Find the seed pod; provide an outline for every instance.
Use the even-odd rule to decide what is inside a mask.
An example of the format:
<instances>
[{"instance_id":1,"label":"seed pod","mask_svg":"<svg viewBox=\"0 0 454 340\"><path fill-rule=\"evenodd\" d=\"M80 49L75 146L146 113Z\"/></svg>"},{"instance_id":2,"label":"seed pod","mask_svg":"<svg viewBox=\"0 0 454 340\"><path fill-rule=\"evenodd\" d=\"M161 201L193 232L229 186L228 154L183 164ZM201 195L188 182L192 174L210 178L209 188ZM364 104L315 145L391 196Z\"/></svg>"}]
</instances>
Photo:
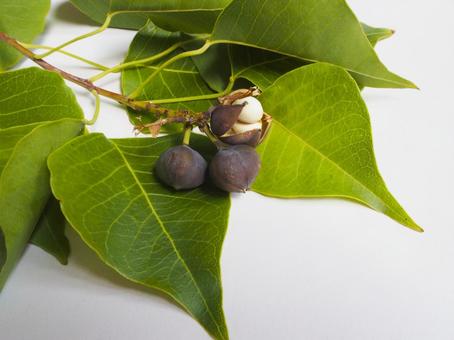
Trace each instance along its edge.
<instances>
[{"instance_id":1,"label":"seed pod","mask_svg":"<svg viewBox=\"0 0 454 340\"><path fill-rule=\"evenodd\" d=\"M261 130L256 129L254 130L250 130L242 133L226 135L218 138L222 141L227 144L234 145L248 145L252 147L256 147L259 143L261 139L262 134Z\"/></svg>"},{"instance_id":2,"label":"seed pod","mask_svg":"<svg viewBox=\"0 0 454 340\"><path fill-rule=\"evenodd\" d=\"M233 92L226 96L218 98L221 105L211 107L207 113L211 119L209 127L214 138L219 139L219 144L238 145L247 145L255 147L261 143L267 135L270 129L272 120L271 116L264 112L261 103L255 97L261 94L257 88L251 88L247 89L240 89ZM242 121L242 119L251 121L251 123ZM241 111L237 104L241 104ZM246 112L246 117L243 116Z\"/></svg>"},{"instance_id":3,"label":"seed pod","mask_svg":"<svg viewBox=\"0 0 454 340\"><path fill-rule=\"evenodd\" d=\"M235 123L237 121L243 107L243 105L220 105L210 108L211 119L210 123L211 131L217 136L221 136L230 130Z\"/></svg>"},{"instance_id":4,"label":"seed pod","mask_svg":"<svg viewBox=\"0 0 454 340\"><path fill-rule=\"evenodd\" d=\"M155 171L157 176L161 181L177 190L192 189L202 185L204 181L207 167L207 163L203 157L199 153L188 146L184 145L178 145L180 146L171 147L162 154L160 156L155 166Z\"/></svg>"},{"instance_id":5,"label":"seed pod","mask_svg":"<svg viewBox=\"0 0 454 340\"><path fill-rule=\"evenodd\" d=\"M261 165L259 157L254 148L246 145L236 145L231 147L219 150L210 163L209 170L210 177L215 185L222 190L229 192L244 192L250 188L258 173Z\"/></svg>"}]
</instances>

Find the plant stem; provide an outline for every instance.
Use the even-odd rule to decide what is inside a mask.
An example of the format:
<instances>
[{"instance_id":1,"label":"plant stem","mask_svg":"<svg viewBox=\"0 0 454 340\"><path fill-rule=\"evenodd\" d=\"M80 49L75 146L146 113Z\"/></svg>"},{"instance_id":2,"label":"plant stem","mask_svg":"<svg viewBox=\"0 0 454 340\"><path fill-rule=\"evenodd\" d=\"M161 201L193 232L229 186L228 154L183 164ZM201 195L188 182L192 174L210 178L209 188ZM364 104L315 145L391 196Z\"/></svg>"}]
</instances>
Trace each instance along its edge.
<instances>
[{"instance_id":1,"label":"plant stem","mask_svg":"<svg viewBox=\"0 0 454 340\"><path fill-rule=\"evenodd\" d=\"M203 95L196 96L192 96L176 98L160 99L156 100L148 101L154 104L164 104L175 103L191 101L207 100L212 99L216 99L220 97L222 97L230 93L232 90L234 84L234 80L232 77L226 89L221 92Z\"/></svg>"},{"instance_id":2,"label":"plant stem","mask_svg":"<svg viewBox=\"0 0 454 340\"><path fill-rule=\"evenodd\" d=\"M229 146L225 143L224 143L217 138L212 132L209 127L208 124L206 124L202 126L201 125L200 129L218 149L219 149Z\"/></svg>"},{"instance_id":3,"label":"plant stem","mask_svg":"<svg viewBox=\"0 0 454 340\"><path fill-rule=\"evenodd\" d=\"M99 116L100 110L100 97L97 91L93 90L90 92L94 95L95 99L95 111L91 120L85 120L85 124L88 125L94 125L96 122Z\"/></svg>"},{"instance_id":4,"label":"plant stem","mask_svg":"<svg viewBox=\"0 0 454 340\"><path fill-rule=\"evenodd\" d=\"M177 43L176 43L165 50L155 55L149 57L128 62L119 64L111 68L109 68L98 74L94 76L89 78L90 81L94 82L102 78L111 73L115 73L120 71L124 69L141 66L155 61L171 53L180 47L184 46L187 43L195 41L201 39L193 39Z\"/></svg>"},{"instance_id":5,"label":"plant stem","mask_svg":"<svg viewBox=\"0 0 454 340\"><path fill-rule=\"evenodd\" d=\"M102 26L101 26L97 29L85 34L81 35L66 42L60 45L49 50L48 52L38 55L35 56L36 59L41 59L46 57L52 54L53 53L58 51L67 46L76 42L84 39L98 34L106 30L109 26L113 17L117 14L122 13L120 12L112 12L114 13L109 13L106 17L105 21Z\"/></svg>"},{"instance_id":6,"label":"plant stem","mask_svg":"<svg viewBox=\"0 0 454 340\"><path fill-rule=\"evenodd\" d=\"M160 65L152 74L133 91L129 96L131 98L137 98L142 92L146 86L146 85L150 83L152 79L164 69L168 66L177 61L184 58L189 57L200 55L204 53L213 43L211 41L207 40L203 46L198 49L189 51L183 52L169 59L165 62Z\"/></svg>"},{"instance_id":7,"label":"plant stem","mask_svg":"<svg viewBox=\"0 0 454 340\"><path fill-rule=\"evenodd\" d=\"M192 131L192 126L188 124L186 124L184 130L183 144L185 145L189 145L190 141L190 139Z\"/></svg>"},{"instance_id":8,"label":"plant stem","mask_svg":"<svg viewBox=\"0 0 454 340\"><path fill-rule=\"evenodd\" d=\"M170 122L175 122L186 123L199 126L206 124L209 118L205 112L194 112L186 110L173 110L145 101L137 101L131 98L115 92L95 86L92 82L87 79L81 78L60 69L50 64L42 59L38 59L32 51L23 46L16 40L10 37L5 32L0 32L0 41L3 41L34 62L44 69L58 74L63 78L80 86L90 91L90 92L95 91L98 95L110 98L121 104L129 107L135 110L153 114L158 117L165 117Z\"/></svg>"},{"instance_id":9,"label":"plant stem","mask_svg":"<svg viewBox=\"0 0 454 340\"><path fill-rule=\"evenodd\" d=\"M75 59L87 64L101 70L108 70L109 68L98 63L87 59L69 52L62 50L61 50L60 50L54 52L57 52ZM54 47L43 45L29 44L21 42L20 43L21 45L27 48L32 49L41 49L50 50L54 49Z\"/></svg>"}]
</instances>

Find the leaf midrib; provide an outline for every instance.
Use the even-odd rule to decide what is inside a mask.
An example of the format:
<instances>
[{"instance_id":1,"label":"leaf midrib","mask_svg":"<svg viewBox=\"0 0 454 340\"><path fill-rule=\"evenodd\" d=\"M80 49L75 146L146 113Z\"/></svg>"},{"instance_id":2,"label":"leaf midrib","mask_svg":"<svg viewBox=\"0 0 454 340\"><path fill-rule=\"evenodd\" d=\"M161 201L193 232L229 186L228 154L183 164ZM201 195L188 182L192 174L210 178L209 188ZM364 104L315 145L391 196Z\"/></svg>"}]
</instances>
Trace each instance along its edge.
<instances>
[{"instance_id":1,"label":"leaf midrib","mask_svg":"<svg viewBox=\"0 0 454 340\"><path fill-rule=\"evenodd\" d=\"M351 174L339 164L329 157L323 153L314 146L308 142L288 128L282 123L275 119L273 123L276 123L287 132L291 135L300 140L308 147L315 152L321 156L322 158L327 160L334 165L345 174L353 180L359 184L365 189L372 194L381 202L398 216L400 216L405 221L409 222L410 226L420 228L410 220L407 217L403 216L381 198L375 191L370 188L360 180ZM373 209L373 208L370 204L363 200L360 201L363 203Z\"/></svg>"},{"instance_id":2,"label":"leaf midrib","mask_svg":"<svg viewBox=\"0 0 454 340\"><path fill-rule=\"evenodd\" d=\"M210 41L212 45L217 44L232 44L250 47L256 48L271 52L280 54L301 60L304 60L313 63L319 63L323 62L335 65L331 62L311 59L309 58L305 58L301 56L292 54L287 52L277 50L243 42L230 40L226 39L222 39L220 40L214 40ZM353 70L342 65L338 65L343 68L349 72L362 76L377 80L384 81L393 84L402 86L409 86L417 88L412 82L408 81L408 83L396 81L364 73L359 71Z\"/></svg>"},{"instance_id":3,"label":"leaf midrib","mask_svg":"<svg viewBox=\"0 0 454 340\"><path fill-rule=\"evenodd\" d=\"M213 12L222 11L225 9L223 8L211 8L213 9L205 8L198 8L194 9L189 9L157 10L122 10L110 11L106 14L114 14L116 13L121 14L125 14L136 13L140 14L145 13L143 14L152 13L181 13L202 12Z\"/></svg>"},{"instance_id":4,"label":"leaf midrib","mask_svg":"<svg viewBox=\"0 0 454 340\"><path fill-rule=\"evenodd\" d=\"M152 203L148 194L144 189L141 184L133 169L119 147L115 143L111 143L120 155L126 166L126 167L131 174L134 180L138 186L147 203L161 228L165 236L166 236L180 261L189 274L205 306L208 313L218 329L219 334L224 334L223 333L217 321L214 317L209 307L205 297L201 291L199 286L187 264L181 255L175 243L158 214Z\"/></svg>"}]
</instances>

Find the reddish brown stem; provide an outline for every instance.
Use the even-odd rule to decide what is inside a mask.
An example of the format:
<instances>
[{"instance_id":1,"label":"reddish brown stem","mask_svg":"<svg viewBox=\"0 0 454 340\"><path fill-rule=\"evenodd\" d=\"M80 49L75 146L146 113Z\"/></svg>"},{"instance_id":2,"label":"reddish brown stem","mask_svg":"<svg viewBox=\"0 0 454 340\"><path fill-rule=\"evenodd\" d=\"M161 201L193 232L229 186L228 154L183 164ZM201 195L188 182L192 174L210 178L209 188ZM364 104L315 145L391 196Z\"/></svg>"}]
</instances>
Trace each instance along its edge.
<instances>
[{"instance_id":1,"label":"reddish brown stem","mask_svg":"<svg viewBox=\"0 0 454 340\"><path fill-rule=\"evenodd\" d=\"M15 49L23 55L37 64L44 69L58 74L65 79L82 87L90 91L95 91L100 95L114 100L121 104L129 107L137 111L147 112L153 114L158 118L162 117L167 118L175 122L179 122L202 126L207 123L207 116L202 112L197 113L184 110L173 110L162 107L151 102L135 100L121 94L104 89L97 86L87 79L76 76L50 64L42 59L36 58L34 53L22 45L15 39L9 36L5 32L0 32L0 41L3 41L7 44Z\"/></svg>"}]
</instances>

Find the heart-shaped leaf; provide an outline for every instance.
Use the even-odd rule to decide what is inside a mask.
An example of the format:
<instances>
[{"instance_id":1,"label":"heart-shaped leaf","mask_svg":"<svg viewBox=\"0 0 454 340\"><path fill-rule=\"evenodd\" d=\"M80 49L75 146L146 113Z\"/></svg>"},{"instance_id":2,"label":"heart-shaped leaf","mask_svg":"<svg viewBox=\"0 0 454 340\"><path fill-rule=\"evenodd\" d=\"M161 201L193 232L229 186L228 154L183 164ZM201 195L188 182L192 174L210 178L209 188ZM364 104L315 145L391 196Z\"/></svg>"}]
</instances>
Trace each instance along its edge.
<instances>
[{"instance_id":1,"label":"heart-shaped leaf","mask_svg":"<svg viewBox=\"0 0 454 340\"><path fill-rule=\"evenodd\" d=\"M43 31L46 17L50 6L50 0L0 0L0 31L8 34L23 42L31 42ZM0 71L10 68L21 59L22 55L12 48L0 40Z\"/></svg>"},{"instance_id":2,"label":"heart-shaped leaf","mask_svg":"<svg viewBox=\"0 0 454 340\"><path fill-rule=\"evenodd\" d=\"M191 314L215 339L228 339L222 308L222 295L219 262L222 244L227 225L230 204L228 195L206 186L196 190L176 192L162 186L153 175L154 163L162 152L179 141L174 135L156 139L142 138L119 140L108 140L101 134L92 134L77 138L55 152L49 158L49 166L51 173L51 184L54 194L62 203L62 209L67 219L84 240L99 256L104 262L132 281L160 290L170 296ZM191 140L193 147L204 155L214 152L214 148L205 137L195 135Z\"/></svg>"},{"instance_id":3,"label":"heart-shaped leaf","mask_svg":"<svg viewBox=\"0 0 454 340\"><path fill-rule=\"evenodd\" d=\"M365 34L361 25L351 10L343 0L322 1L318 0L289 0L284 3L272 1L233 0L222 13L218 19L210 39L215 43L226 43L237 44L260 48L310 62L328 62L342 67L348 70L361 85L373 87L404 87L415 88L414 84L388 71L379 59Z\"/></svg>"},{"instance_id":4,"label":"heart-shaped leaf","mask_svg":"<svg viewBox=\"0 0 454 340\"><path fill-rule=\"evenodd\" d=\"M103 23L109 13L122 12L113 18L111 26L120 28L139 29L149 20L153 21L157 25L169 31L181 31L189 33L210 33L218 16L230 0L206 0L202 1L198 0L171 1L167 0L143 1L127 0L70 0L78 9L97 22Z\"/></svg>"},{"instance_id":5,"label":"heart-shaped leaf","mask_svg":"<svg viewBox=\"0 0 454 340\"><path fill-rule=\"evenodd\" d=\"M31 237L30 242L52 255L62 264L66 265L68 262L68 258L70 251L70 247L69 242L65 235L66 220L61 211L59 202L54 198L52 197L48 202L34 231Z\"/></svg>"},{"instance_id":6,"label":"heart-shaped leaf","mask_svg":"<svg viewBox=\"0 0 454 340\"><path fill-rule=\"evenodd\" d=\"M262 169L253 187L254 190L268 196L289 198L306 197L344 197L360 202L391 217L401 224L417 231L423 231L408 215L390 193L378 171L373 151L369 114L355 82L345 70L328 64L319 63L302 67L284 75L265 91L260 98L266 112L272 115L274 120L269 136L258 149L262 157Z\"/></svg>"},{"instance_id":7,"label":"heart-shaped leaf","mask_svg":"<svg viewBox=\"0 0 454 340\"><path fill-rule=\"evenodd\" d=\"M46 163L48 154L80 133L83 128L82 113L71 90L67 87L59 75L33 68L0 74L0 202L0 227L3 241L0 247L0 257L3 263L0 269L0 289L5 282L7 277L23 251L50 197L49 174Z\"/></svg>"}]
</instances>

